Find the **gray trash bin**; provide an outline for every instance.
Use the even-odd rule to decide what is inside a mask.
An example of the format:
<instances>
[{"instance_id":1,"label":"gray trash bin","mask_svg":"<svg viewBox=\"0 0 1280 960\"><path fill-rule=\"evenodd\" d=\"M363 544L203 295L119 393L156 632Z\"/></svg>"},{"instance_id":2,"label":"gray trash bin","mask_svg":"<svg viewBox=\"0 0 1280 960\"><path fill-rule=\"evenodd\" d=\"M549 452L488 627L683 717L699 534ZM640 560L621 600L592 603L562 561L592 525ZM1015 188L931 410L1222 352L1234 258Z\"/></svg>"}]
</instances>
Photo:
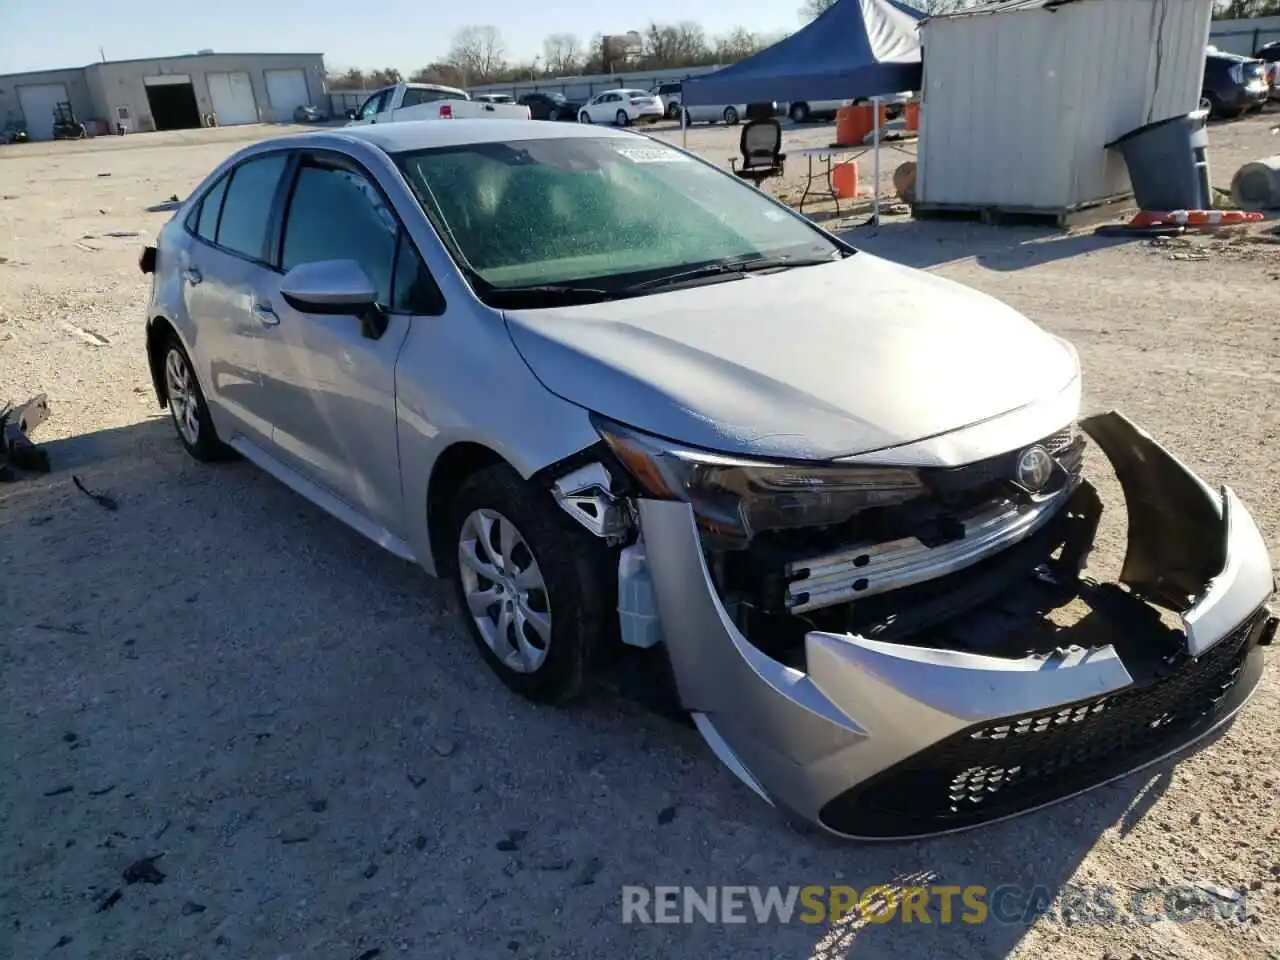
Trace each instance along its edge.
<instances>
[{"instance_id":1,"label":"gray trash bin","mask_svg":"<svg viewBox=\"0 0 1280 960\"><path fill-rule=\"evenodd\" d=\"M1213 204L1207 157L1208 137L1206 126L1208 110L1197 110L1187 114L1151 123L1130 131L1106 146L1120 151L1127 166L1136 201L1140 209L1151 211L1211 209Z\"/></svg>"}]
</instances>

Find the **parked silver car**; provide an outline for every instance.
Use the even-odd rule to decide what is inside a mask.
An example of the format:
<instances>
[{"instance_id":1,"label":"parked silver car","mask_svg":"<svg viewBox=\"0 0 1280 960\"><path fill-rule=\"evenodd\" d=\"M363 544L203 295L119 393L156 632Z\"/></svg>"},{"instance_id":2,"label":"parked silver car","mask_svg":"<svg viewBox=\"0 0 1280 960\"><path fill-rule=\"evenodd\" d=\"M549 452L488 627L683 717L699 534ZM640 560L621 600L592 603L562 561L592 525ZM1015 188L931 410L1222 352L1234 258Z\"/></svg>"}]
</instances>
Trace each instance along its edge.
<instances>
[{"instance_id":1,"label":"parked silver car","mask_svg":"<svg viewBox=\"0 0 1280 960\"><path fill-rule=\"evenodd\" d=\"M950 281L859 252L769 197L689 153L626 131L499 120L389 124L273 139L235 152L192 193L141 259L154 278L145 338L156 391L188 452L204 461L239 453L387 550L455 583L460 608L481 655L507 686L538 701L566 701L616 652L659 664L713 751L760 796L841 836L887 838L961 829L1051 803L1156 760L1226 722L1255 688L1276 622L1265 605L1274 585L1268 551L1252 518L1231 489L1212 489L1118 412L1079 423L1080 373L1076 351L1000 302ZM1128 501L1129 547L1120 586L1081 577L1103 507L1081 467L1086 433L1113 464Z\"/></svg>"}]
</instances>

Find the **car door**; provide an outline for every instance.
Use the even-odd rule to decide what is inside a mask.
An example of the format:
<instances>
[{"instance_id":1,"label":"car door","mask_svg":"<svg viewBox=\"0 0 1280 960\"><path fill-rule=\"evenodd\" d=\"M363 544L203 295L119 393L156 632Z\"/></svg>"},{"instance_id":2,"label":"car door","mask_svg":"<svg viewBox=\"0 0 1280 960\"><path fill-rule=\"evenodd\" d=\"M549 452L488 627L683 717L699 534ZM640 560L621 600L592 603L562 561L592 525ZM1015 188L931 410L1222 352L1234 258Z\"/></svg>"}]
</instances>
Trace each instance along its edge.
<instances>
[{"instance_id":1,"label":"car door","mask_svg":"<svg viewBox=\"0 0 1280 960\"><path fill-rule=\"evenodd\" d=\"M395 361L409 331L411 312L430 313L426 291L435 291L416 250L384 196L366 172L343 154L322 151L301 154L284 211L277 268L260 290L261 303L277 320L264 344L262 372L265 396L272 412L274 455L393 536L401 536L403 521L397 437ZM291 307L278 293L285 274L300 264L345 259L357 261L374 284L385 311L386 327L378 337L366 336L359 317L305 314Z\"/></svg>"},{"instance_id":2,"label":"car door","mask_svg":"<svg viewBox=\"0 0 1280 960\"><path fill-rule=\"evenodd\" d=\"M352 125L360 125L378 123L379 115L387 113L391 96L394 88L386 88L370 96L362 105L351 122ZM386 121L386 115L381 118Z\"/></svg>"},{"instance_id":3,"label":"car door","mask_svg":"<svg viewBox=\"0 0 1280 960\"><path fill-rule=\"evenodd\" d=\"M255 289L271 268L267 265L273 206L277 204L288 155L284 150L250 157L233 168L208 190L185 224L193 240L185 246L181 264L184 308L192 323L192 361L220 428L227 427L223 438L232 443L239 434L261 445L269 443L273 424L263 407L258 342L264 328L253 310Z\"/></svg>"}]
</instances>

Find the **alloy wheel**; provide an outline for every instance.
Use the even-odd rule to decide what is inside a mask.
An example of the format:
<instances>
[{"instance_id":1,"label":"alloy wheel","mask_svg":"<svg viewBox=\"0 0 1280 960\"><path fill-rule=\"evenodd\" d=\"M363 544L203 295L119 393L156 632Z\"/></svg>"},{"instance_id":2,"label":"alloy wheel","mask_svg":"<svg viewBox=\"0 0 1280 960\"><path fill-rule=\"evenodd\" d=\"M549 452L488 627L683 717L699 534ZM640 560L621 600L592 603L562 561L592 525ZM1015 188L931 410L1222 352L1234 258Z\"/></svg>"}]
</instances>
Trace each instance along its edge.
<instances>
[{"instance_id":1,"label":"alloy wheel","mask_svg":"<svg viewBox=\"0 0 1280 960\"><path fill-rule=\"evenodd\" d=\"M468 611L486 645L503 665L516 672L528 674L537 671L547 659L551 636L551 615L546 585L536 560L521 534L512 522L494 509L481 508L470 513L461 526L458 545L459 573Z\"/></svg>"},{"instance_id":2,"label":"alloy wheel","mask_svg":"<svg viewBox=\"0 0 1280 960\"><path fill-rule=\"evenodd\" d=\"M165 378L168 401L175 426L189 445L195 446L200 440L199 403L194 377L187 360L180 350L172 347L168 352L165 363Z\"/></svg>"}]
</instances>

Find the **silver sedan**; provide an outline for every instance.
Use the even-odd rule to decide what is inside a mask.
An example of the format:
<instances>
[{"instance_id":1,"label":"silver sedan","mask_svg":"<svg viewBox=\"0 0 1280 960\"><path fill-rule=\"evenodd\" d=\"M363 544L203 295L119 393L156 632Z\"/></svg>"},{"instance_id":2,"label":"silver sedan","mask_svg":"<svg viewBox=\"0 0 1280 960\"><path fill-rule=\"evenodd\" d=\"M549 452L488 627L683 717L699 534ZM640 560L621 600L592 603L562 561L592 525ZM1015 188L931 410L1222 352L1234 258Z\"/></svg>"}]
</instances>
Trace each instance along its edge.
<instances>
[{"instance_id":1,"label":"silver sedan","mask_svg":"<svg viewBox=\"0 0 1280 960\"><path fill-rule=\"evenodd\" d=\"M499 120L389 124L273 139L235 152L191 194L140 261L153 278L145 340L158 400L170 409L179 442L200 461L242 456L387 550L451 581L479 655L509 688L544 703L580 694L625 648L671 681L672 694L728 768L764 799L841 836L887 838L963 829L1050 803L1157 760L1228 721L1254 689L1276 621L1264 605L1274 585L1266 543L1234 492L1209 487L1119 413L1079 421L1080 371L1075 350L1002 303L952 282L862 253L743 182L686 152L628 131ZM1112 464L1128 503L1129 548L1120 586L1083 576L1102 506L1081 464L1087 434Z\"/></svg>"}]
</instances>

